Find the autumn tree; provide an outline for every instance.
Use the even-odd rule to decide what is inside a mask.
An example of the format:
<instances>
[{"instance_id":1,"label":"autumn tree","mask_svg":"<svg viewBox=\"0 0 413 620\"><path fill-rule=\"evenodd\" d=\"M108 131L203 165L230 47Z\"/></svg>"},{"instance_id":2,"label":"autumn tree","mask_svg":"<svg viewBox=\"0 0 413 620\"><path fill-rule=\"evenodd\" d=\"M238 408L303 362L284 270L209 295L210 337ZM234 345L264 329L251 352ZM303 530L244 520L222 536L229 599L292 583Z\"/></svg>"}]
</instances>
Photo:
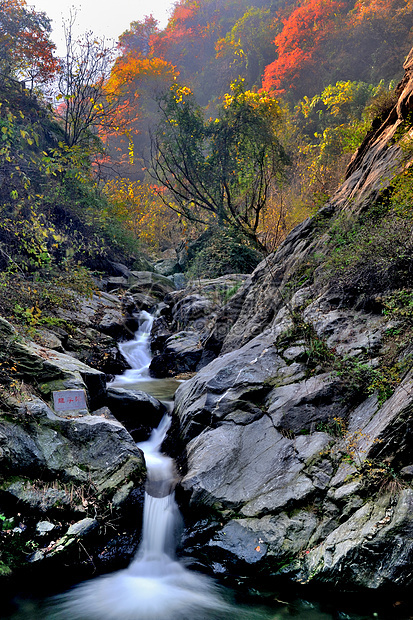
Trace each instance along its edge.
<instances>
[{"instance_id":1,"label":"autumn tree","mask_svg":"<svg viewBox=\"0 0 413 620\"><path fill-rule=\"evenodd\" d=\"M338 67L342 74L353 80L377 83L382 79L388 81L401 78L403 61L409 52L413 43L413 6L410 0L372 0L368 2L357 0L346 18L346 28L336 35L331 43L337 51L336 56ZM350 66L350 71L345 69Z\"/></svg>"},{"instance_id":2,"label":"autumn tree","mask_svg":"<svg viewBox=\"0 0 413 620\"><path fill-rule=\"evenodd\" d=\"M153 138L152 151L153 156L151 173L159 185L167 190L167 194L160 194L172 209L177 209L190 220L210 224L214 222L220 226L231 226L241 232L257 246L261 247L258 234L260 219L270 193L275 191L288 161L277 134L280 125L281 111L279 104L265 93L255 93L245 90L242 81L232 85L231 93L226 96L218 118L205 120L203 113L189 89L175 85L159 103L163 117ZM169 204L168 195L175 203Z\"/></svg>"},{"instance_id":3,"label":"autumn tree","mask_svg":"<svg viewBox=\"0 0 413 620\"><path fill-rule=\"evenodd\" d=\"M266 67L262 87L279 95L291 89L296 89L300 95L312 94L319 84L321 63L327 62L327 58L321 59L318 54L323 42L340 23L339 17L347 4L341 0L305 0L288 15L282 19L283 27L280 33L274 38L277 58Z\"/></svg>"},{"instance_id":4,"label":"autumn tree","mask_svg":"<svg viewBox=\"0 0 413 620\"><path fill-rule=\"evenodd\" d=\"M296 5L286 4L279 16L283 27L274 39L275 59L265 67L263 87L275 93L288 95L290 100L296 101L305 95L312 96L327 84L336 82L340 79L376 83L383 79L388 81L400 76L400 69L404 59L411 47L413 39L413 7L410 0L374 0L367 2L363 0L302 0Z\"/></svg>"},{"instance_id":5,"label":"autumn tree","mask_svg":"<svg viewBox=\"0 0 413 620\"><path fill-rule=\"evenodd\" d=\"M117 92L113 90L108 90L106 86L116 51L114 45L107 45L104 39L97 39L91 32L87 33L79 40L75 40L73 36L73 29L75 17L72 13L69 21L65 23L66 54L61 63L61 68L59 76L59 93L57 98L60 103L57 112L63 124L65 140L68 147L78 146L89 147L96 138L100 130L111 130L118 126L120 101Z\"/></svg>"},{"instance_id":6,"label":"autumn tree","mask_svg":"<svg viewBox=\"0 0 413 620\"><path fill-rule=\"evenodd\" d=\"M126 178L117 178L106 182L104 190L111 206L111 216L123 223L150 252L156 252L170 248L178 247L186 230L186 223L177 213L170 210L162 200L155 188L148 184Z\"/></svg>"},{"instance_id":7,"label":"autumn tree","mask_svg":"<svg viewBox=\"0 0 413 620\"><path fill-rule=\"evenodd\" d=\"M51 30L50 20L45 13L36 11L32 8L28 7L25 0L0 0L0 72L3 76L23 80L29 80L32 91L35 84L43 84L51 79L57 70L58 64L57 60L54 56L55 46L49 38Z\"/></svg>"},{"instance_id":8,"label":"autumn tree","mask_svg":"<svg viewBox=\"0 0 413 620\"><path fill-rule=\"evenodd\" d=\"M106 85L106 92L116 94L120 104L118 108L116 127L111 130L107 128L101 133L112 161L112 165L124 176L136 181L144 178L142 168L144 151L149 149L149 127L155 123L156 109L155 99L169 88L177 74L175 67L168 61L155 54L152 45L152 40L158 31L157 21L151 16L141 21L132 22L129 29L119 37L119 50Z\"/></svg>"},{"instance_id":9,"label":"autumn tree","mask_svg":"<svg viewBox=\"0 0 413 620\"><path fill-rule=\"evenodd\" d=\"M220 38L215 44L216 58L221 60L223 68L230 76L230 81L241 75L250 86L260 85L261 77L266 65L270 63L273 57L273 42L276 26L273 15L271 10L253 6L249 8L235 23L231 30L226 33L225 37Z\"/></svg>"},{"instance_id":10,"label":"autumn tree","mask_svg":"<svg viewBox=\"0 0 413 620\"><path fill-rule=\"evenodd\" d=\"M151 50L153 37L160 32L158 22L152 15L146 17L141 21L135 21L131 23L129 29L120 35L119 40L119 47L123 55L133 52L144 56L148 56Z\"/></svg>"}]
</instances>

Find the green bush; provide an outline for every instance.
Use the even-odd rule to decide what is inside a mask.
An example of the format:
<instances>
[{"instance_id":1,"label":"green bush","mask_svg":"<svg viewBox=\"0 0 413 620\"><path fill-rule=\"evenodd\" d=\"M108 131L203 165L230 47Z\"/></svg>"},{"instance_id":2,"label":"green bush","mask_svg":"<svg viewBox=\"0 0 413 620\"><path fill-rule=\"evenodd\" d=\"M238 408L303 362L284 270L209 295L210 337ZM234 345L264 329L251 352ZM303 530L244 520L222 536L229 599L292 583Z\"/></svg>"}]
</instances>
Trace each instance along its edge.
<instances>
[{"instance_id":1,"label":"green bush","mask_svg":"<svg viewBox=\"0 0 413 620\"><path fill-rule=\"evenodd\" d=\"M249 273L254 270L263 257L260 253L238 234L229 229L225 230L217 228L209 232L199 244L189 262L187 273L190 278L194 278L207 277L212 278L234 273Z\"/></svg>"}]
</instances>

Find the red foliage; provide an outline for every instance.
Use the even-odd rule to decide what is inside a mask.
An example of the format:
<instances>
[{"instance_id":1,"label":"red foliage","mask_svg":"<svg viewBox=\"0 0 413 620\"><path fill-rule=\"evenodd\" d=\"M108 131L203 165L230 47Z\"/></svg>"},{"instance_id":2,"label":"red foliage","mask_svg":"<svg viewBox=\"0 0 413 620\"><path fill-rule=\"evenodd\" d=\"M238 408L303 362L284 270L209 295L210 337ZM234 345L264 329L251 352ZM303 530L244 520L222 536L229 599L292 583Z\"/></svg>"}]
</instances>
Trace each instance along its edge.
<instances>
[{"instance_id":1,"label":"red foliage","mask_svg":"<svg viewBox=\"0 0 413 620\"><path fill-rule=\"evenodd\" d=\"M52 78L58 68L58 62L54 55L55 46L49 39L50 29L50 21L44 13L38 13L33 8L27 7L26 0L0 0L0 62L4 65L4 70L12 72L16 71L21 75L28 77L33 81L44 82Z\"/></svg>"},{"instance_id":2,"label":"red foliage","mask_svg":"<svg viewBox=\"0 0 413 620\"><path fill-rule=\"evenodd\" d=\"M263 88L268 91L274 91L278 94L285 92L287 88L294 88L296 82L305 72L314 68L315 57L321 43L329 34L335 30L338 17L345 7L345 3L339 0L304 0L287 18L283 19L283 30L276 36L274 43L277 49L277 59L266 67L263 80Z\"/></svg>"}]
</instances>

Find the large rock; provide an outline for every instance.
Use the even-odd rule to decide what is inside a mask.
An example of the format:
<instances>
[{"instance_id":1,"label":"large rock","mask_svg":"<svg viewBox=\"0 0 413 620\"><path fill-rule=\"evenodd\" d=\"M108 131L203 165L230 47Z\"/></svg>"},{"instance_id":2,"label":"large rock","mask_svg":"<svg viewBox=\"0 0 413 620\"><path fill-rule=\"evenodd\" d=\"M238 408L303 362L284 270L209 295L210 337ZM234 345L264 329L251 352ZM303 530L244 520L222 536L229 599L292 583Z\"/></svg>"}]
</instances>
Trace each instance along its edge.
<instances>
[{"instance_id":1,"label":"large rock","mask_svg":"<svg viewBox=\"0 0 413 620\"><path fill-rule=\"evenodd\" d=\"M35 381L38 385L40 392L51 401L53 391L69 389L83 389L87 392L90 408L95 409L101 405L106 395L106 383L104 373L90 367L72 356L44 348L32 342L27 343L16 341L10 343L10 353L15 361L19 375L31 382Z\"/></svg>"},{"instance_id":2,"label":"large rock","mask_svg":"<svg viewBox=\"0 0 413 620\"><path fill-rule=\"evenodd\" d=\"M248 567L266 574L277 574L281 571L299 582L327 580L343 589L384 587L392 580L407 586L412 582L407 566L412 556L411 534L413 522L409 507L412 500L411 492L397 476L396 468L411 467L411 442L410 413L413 402L413 380L409 373L381 407L375 395L365 399L356 409L342 401L340 377L328 372L306 378L302 358L303 345L291 343L289 347L278 349L274 333L268 330L239 349L217 358L177 390L176 402L181 434L186 443L187 471L181 483L186 495L187 519L193 519L193 533L187 541L192 553L207 557L212 570L248 572ZM199 513L213 517L207 529L195 520ZM277 327L287 329L288 320L280 313ZM365 342L364 335L356 331L359 342Z\"/></svg>"},{"instance_id":3,"label":"large rock","mask_svg":"<svg viewBox=\"0 0 413 620\"><path fill-rule=\"evenodd\" d=\"M176 289L173 283L169 278L157 273L146 271L131 271L128 278L129 290L131 294L142 293L155 298L160 301L169 293Z\"/></svg>"},{"instance_id":4,"label":"large rock","mask_svg":"<svg viewBox=\"0 0 413 620\"><path fill-rule=\"evenodd\" d=\"M396 499L391 493L382 494L376 501L368 501L362 506L348 519L328 534L321 544L310 548L299 563L294 563L285 569L285 572L294 574L295 578L306 582L314 578L334 584L345 584L348 589L362 586L366 588L375 589L393 586L411 586L413 580L410 567L413 560L413 489L403 489Z\"/></svg>"},{"instance_id":5,"label":"large rock","mask_svg":"<svg viewBox=\"0 0 413 620\"><path fill-rule=\"evenodd\" d=\"M117 387L109 386L107 392L106 402L110 410L117 419L123 423L136 441L142 441L148 438L153 428L157 427L166 412L166 407L158 400L145 392Z\"/></svg>"},{"instance_id":6,"label":"large rock","mask_svg":"<svg viewBox=\"0 0 413 620\"><path fill-rule=\"evenodd\" d=\"M143 458L135 443L122 424L103 410L96 415L85 414L73 416L69 414L57 415L42 400L35 399L24 403L24 419L11 422L4 419L0 420L1 469L5 477L10 478L21 476L28 481L43 478L44 473L62 482L81 484L90 482L98 496L103 495L111 495L124 484L126 479L134 479L137 483L141 482L144 474ZM16 494L16 486L11 487ZM25 423L22 427L18 422ZM9 488L3 484L3 488Z\"/></svg>"},{"instance_id":7,"label":"large rock","mask_svg":"<svg viewBox=\"0 0 413 620\"><path fill-rule=\"evenodd\" d=\"M321 478L318 468L310 467L330 442L330 436L324 433L315 433L310 436L302 436L292 439L285 438L275 429L270 419L263 417L249 424L233 423L221 424L218 428L203 433L188 443L188 472L182 482L183 488L191 491L191 502L202 502L225 511L229 507L243 516L253 517L280 511L281 508L292 509L300 502L309 502L320 485L318 479L315 487L313 477ZM325 487L330 477L326 475L323 482Z\"/></svg>"},{"instance_id":8,"label":"large rock","mask_svg":"<svg viewBox=\"0 0 413 620\"><path fill-rule=\"evenodd\" d=\"M195 371L198 365L202 355L202 346L198 332L188 331L181 331L167 338L164 344L163 351L160 355L154 356L150 365L150 372L153 377L162 377L171 376L183 373Z\"/></svg>"}]
</instances>

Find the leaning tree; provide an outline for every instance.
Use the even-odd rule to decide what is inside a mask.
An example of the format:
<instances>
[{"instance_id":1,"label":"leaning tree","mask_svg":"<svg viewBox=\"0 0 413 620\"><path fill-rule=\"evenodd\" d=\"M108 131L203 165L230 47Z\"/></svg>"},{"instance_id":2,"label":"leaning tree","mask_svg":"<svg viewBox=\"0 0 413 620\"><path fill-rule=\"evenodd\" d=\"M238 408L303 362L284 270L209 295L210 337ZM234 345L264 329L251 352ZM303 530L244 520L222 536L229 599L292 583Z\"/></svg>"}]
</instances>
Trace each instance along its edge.
<instances>
[{"instance_id":1,"label":"leaning tree","mask_svg":"<svg viewBox=\"0 0 413 620\"><path fill-rule=\"evenodd\" d=\"M189 88L174 85L159 101L160 121L152 138L152 161L150 171L157 184L163 200L172 208L192 221L210 224L214 222L220 226L230 225L262 249L258 233L262 214L269 198L278 188L283 178L288 159L278 137L282 114L278 102L266 93L255 93L244 89L243 82L239 81L231 85L231 93L225 96L216 119L206 119L201 108L196 102Z\"/></svg>"}]
</instances>

